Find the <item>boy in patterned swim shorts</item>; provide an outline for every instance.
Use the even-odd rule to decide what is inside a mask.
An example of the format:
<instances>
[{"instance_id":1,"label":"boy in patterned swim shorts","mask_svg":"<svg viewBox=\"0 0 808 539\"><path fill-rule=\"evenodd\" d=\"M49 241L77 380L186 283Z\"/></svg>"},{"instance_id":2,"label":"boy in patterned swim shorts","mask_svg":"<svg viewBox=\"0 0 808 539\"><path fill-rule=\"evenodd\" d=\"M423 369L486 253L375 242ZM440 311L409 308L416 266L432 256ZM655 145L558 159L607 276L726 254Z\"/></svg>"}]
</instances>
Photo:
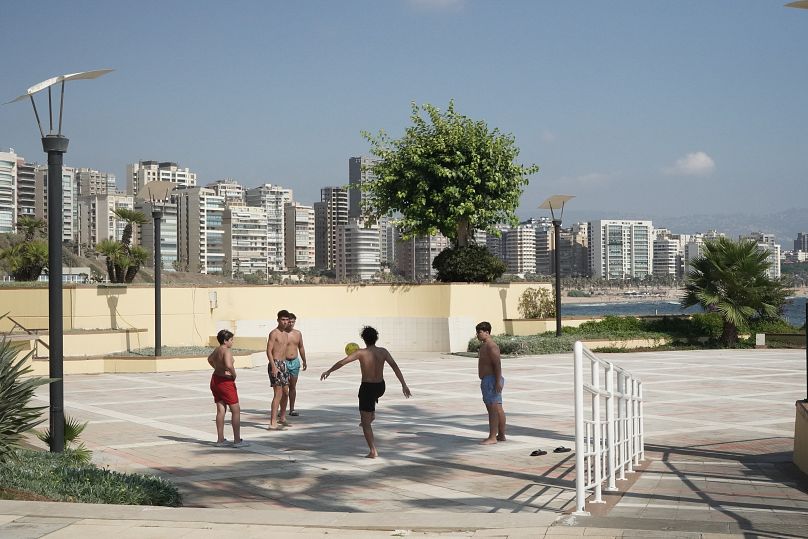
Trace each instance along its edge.
<instances>
[{"instance_id":1,"label":"boy in patterned swim shorts","mask_svg":"<svg viewBox=\"0 0 808 539\"><path fill-rule=\"evenodd\" d=\"M280 310L277 315L278 326L269 333L266 351L268 362L268 374L273 393L273 397L270 412L270 423L269 430L280 430L281 426L289 426L286 417L286 407L288 399L289 383L289 375L286 365L286 351L288 340L286 329L289 324L289 312L285 310Z\"/></svg>"}]
</instances>

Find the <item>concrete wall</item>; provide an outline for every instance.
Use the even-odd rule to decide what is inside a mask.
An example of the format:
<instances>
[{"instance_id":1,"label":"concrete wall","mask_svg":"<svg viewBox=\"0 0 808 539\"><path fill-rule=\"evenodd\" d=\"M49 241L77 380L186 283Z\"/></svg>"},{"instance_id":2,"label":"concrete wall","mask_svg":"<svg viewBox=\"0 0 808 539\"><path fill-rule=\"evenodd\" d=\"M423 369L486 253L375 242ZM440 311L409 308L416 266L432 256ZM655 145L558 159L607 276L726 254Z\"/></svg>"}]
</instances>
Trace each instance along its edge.
<instances>
[{"instance_id":1,"label":"concrete wall","mask_svg":"<svg viewBox=\"0 0 808 539\"><path fill-rule=\"evenodd\" d=\"M794 442L793 461L802 472L808 475L808 404L802 401L796 401L796 407L795 430Z\"/></svg>"},{"instance_id":2,"label":"concrete wall","mask_svg":"<svg viewBox=\"0 0 808 539\"><path fill-rule=\"evenodd\" d=\"M232 329L238 337L264 338L274 325L277 311L286 308L298 316L297 328L303 332L307 351L329 353L342 350L346 342L358 341L362 325L373 325L380 331L380 344L396 351L464 351L469 339L474 337L474 325L483 319L491 322L494 334L505 332L504 319L518 317L517 307L520 295L528 287L547 286L534 283L480 284L453 283L414 285L310 285L274 286L162 287L162 345L167 346L208 346L210 337L223 328ZM131 286L66 287L63 292L64 331L96 329L145 329L129 334L130 348L154 346L154 287L130 285ZM1 288L0 293L0 314L5 313L29 329L46 329L48 325L48 288ZM10 331L13 324L7 318L0 320L0 331ZM215 305L210 298L214 292L216 297Z\"/></svg>"}]
</instances>

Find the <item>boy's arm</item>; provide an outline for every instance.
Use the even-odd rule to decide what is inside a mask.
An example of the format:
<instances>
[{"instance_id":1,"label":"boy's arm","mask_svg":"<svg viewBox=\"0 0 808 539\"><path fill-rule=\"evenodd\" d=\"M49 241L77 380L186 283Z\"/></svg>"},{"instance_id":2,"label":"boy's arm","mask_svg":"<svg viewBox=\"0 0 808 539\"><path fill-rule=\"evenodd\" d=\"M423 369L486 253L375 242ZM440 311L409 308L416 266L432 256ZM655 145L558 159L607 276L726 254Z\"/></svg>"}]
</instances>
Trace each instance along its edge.
<instances>
[{"instance_id":1,"label":"boy's arm","mask_svg":"<svg viewBox=\"0 0 808 539\"><path fill-rule=\"evenodd\" d=\"M395 361L389 353L388 353L385 360L391 367L402 386L402 391L406 398L408 398L411 396L411 392L406 383L400 369Z\"/></svg>"},{"instance_id":2,"label":"boy's arm","mask_svg":"<svg viewBox=\"0 0 808 539\"><path fill-rule=\"evenodd\" d=\"M278 376L278 369L275 363L273 355L273 344L275 341L275 334L271 331L268 337L267 344L266 353L271 371L273 376Z\"/></svg>"},{"instance_id":3,"label":"boy's arm","mask_svg":"<svg viewBox=\"0 0 808 539\"><path fill-rule=\"evenodd\" d=\"M321 380L325 380L331 373L339 369L343 366L359 358L360 351L357 351L346 357L341 360L337 361L331 368L321 374Z\"/></svg>"},{"instance_id":4,"label":"boy's arm","mask_svg":"<svg viewBox=\"0 0 808 539\"><path fill-rule=\"evenodd\" d=\"M307 364L304 344L303 341L302 333L300 333L299 350L300 357L302 361L302 369L303 371L307 370Z\"/></svg>"},{"instance_id":5,"label":"boy's arm","mask_svg":"<svg viewBox=\"0 0 808 539\"><path fill-rule=\"evenodd\" d=\"M500 352L499 347L492 343L489 350L489 355L495 378L495 387L496 393L501 393L503 388L502 381L501 355Z\"/></svg>"},{"instance_id":6,"label":"boy's arm","mask_svg":"<svg viewBox=\"0 0 808 539\"><path fill-rule=\"evenodd\" d=\"M226 350L224 359L225 367L225 371L229 373L232 380L236 380L236 372L234 364L234 359L232 354L230 350Z\"/></svg>"}]
</instances>

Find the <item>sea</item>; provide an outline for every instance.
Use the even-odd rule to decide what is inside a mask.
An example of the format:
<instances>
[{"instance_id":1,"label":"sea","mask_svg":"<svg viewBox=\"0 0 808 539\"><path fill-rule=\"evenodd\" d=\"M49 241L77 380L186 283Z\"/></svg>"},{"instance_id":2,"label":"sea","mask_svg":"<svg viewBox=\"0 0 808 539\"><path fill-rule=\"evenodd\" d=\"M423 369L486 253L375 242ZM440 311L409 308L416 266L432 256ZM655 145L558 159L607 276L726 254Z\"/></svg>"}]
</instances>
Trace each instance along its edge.
<instances>
[{"instance_id":1,"label":"sea","mask_svg":"<svg viewBox=\"0 0 808 539\"><path fill-rule=\"evenodd\" d=\"M683 309L676 300L659 300L620 302L598 302L594 300L590 303L564 304L562 297L561 316L603 316L607 315L622 316L635 315L639 316L646 315L683 315L704 312L699 305ZM791 324L800 328L806 321L806 304L808 297L791 297L784 306L783 317Z\"/></svg>"}]
</instances>

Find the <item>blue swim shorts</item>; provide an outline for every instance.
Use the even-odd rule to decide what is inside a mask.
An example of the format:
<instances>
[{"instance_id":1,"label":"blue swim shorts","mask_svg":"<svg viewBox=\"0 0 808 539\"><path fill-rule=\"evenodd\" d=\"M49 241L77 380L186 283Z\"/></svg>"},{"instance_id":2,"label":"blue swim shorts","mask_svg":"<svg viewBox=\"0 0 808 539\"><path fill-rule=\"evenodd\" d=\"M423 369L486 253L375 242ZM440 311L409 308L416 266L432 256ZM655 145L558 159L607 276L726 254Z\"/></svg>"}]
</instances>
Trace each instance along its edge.
<instances>
[{"instance_id":1,"label":"blue swim shorts","mask_svg":"<svg viewBox=\"0 0 808 539\"><path fill-rule=\"evenodd\" d=\"M502 404L502 394L496 392L495 375L486 375L481 380L480 386L483 400L484 403L488 405L495 404ZM501 377L501 382L504 389L504 377Z\"/></svg>"},{"instance_id":2,"label":"blue swim shorts","mask_svg":"<svg viewBox=\"0 0 808 539\"><path fill-rule=\"evenodd\" d=\"M286 360L286 365L287 371L291 377L298 377L301 367L301 362L299 357L294 358Z\"/></svg>"}]
</instances>

